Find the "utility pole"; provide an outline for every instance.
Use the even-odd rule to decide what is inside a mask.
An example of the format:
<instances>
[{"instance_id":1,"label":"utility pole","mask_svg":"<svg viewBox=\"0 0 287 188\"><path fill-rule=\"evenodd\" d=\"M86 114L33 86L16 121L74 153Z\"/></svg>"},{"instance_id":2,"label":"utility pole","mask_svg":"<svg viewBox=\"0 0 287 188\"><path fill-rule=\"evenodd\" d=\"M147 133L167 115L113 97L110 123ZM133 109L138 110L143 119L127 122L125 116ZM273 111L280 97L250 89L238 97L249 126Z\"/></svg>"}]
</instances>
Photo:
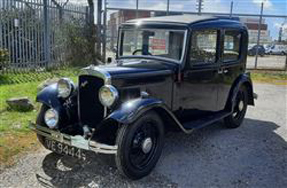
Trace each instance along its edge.
<instances>
[{"instance_id":1,"label":"utility pole","mask_svg":"<svg viewBox=\"0 0 287 188\"><path fill-rule=\"evenodd\" d=\"M233 10L233 4L234 4L232 0L230 7L230 18L232 18Z\"/></svg>"},{"instance_id":2,"label":"utility pole","mask_svg":"<svg viewBox=\"0 0 287 188\"><path fill-rule=\"evenodd\" d=\"M197 0L196 5L196 9L198 10L198 14L201 15L202 9L203 11L204 0Z\"/></svg>"}]
</instances>

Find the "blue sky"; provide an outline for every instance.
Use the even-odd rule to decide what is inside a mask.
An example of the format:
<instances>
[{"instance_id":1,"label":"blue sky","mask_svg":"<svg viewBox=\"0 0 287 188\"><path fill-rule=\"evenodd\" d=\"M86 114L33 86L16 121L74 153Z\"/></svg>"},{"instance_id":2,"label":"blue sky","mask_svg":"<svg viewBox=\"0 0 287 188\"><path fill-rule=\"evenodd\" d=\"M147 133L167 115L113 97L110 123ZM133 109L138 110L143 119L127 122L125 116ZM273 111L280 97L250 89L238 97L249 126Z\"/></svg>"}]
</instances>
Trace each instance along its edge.
<instances>
[{"instance_id":1,"label":"blue sky","mask_svg":"<svg viewBox=\"0 0 287 188\"><path fill-rule=\"evenodd\" d=\"M234 3L233 10L234 13L239 13L260 14L260 10L261 2L264 1L264 14L279 15L287 15L287 0L233 0ZM204 7L203 11L210 12L219 12L230 13L230 5L232 0L204 0ZM179 11L185 11L196 12L196 0L170 0L170 10ZM167 4L167 0L139 0L139 8L141 9L162 10L166 10ZM266 18L266 23L267 23L273 39L277 38L280 25L285 21L283 18ZM136 8L136 0L107 0L108 4L108 7L119 8ZM287 22L285 26L287 29Z\"/></svg>"},{"instance_id":2,"label":"blue sky","mask_svg":"<svg viewBox=\"0 0 287 188\"><path fill-rule=\"evenodd\" d=\"M287 15L287 0L233 0L234 4L234 12L239 13L260 13L260 5L262 1L264 2L265 12L267 14L276 14ZM232 0L204 0L204 11L213 12L229 12L230 8L230 4ZM170 0L170 9L179 11L183 10L184 11L195 11L195 5L197 0ZM166 9L167 0L139 0L139 8L148 9L155 9L162 10ZM109 7L135 8L136 4L136 0L107 0Z\"/></svg>"}]
</instances>

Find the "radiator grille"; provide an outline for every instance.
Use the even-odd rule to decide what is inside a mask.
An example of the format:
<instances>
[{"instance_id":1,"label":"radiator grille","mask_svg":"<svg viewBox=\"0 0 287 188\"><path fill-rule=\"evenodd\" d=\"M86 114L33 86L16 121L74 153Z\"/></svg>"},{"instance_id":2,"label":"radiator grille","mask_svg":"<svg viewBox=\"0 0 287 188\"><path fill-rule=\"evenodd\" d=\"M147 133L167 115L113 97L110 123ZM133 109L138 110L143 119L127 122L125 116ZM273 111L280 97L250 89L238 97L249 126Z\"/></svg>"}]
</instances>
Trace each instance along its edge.
<instances>
[{"instance_id":1,"label":"radiator grille","mask_svg":"<svg viewBox=\"0 0 287 188\"><path fill-rule=\"evenodd\" d=\"M104 84L104 83L103 79L93 76L85 75L83 75L79 77L79 95L78 93L79 101L79 113L80 121L82 125L87 125L90 127L96 128L96 127L102 120L104 116L104 106L100 103L98 95L99 91L99 90Z\"/></svg>"}]
</instances>

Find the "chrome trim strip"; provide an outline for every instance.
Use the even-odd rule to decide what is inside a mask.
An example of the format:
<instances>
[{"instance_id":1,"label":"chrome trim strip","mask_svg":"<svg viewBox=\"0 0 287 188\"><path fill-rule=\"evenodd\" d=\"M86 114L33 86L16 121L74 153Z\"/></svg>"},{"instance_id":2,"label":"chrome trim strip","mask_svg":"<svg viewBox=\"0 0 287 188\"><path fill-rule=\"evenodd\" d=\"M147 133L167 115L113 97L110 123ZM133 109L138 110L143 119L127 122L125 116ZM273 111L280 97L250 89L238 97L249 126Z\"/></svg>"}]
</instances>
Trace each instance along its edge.
<instances>
[{"instance_id":1,"label":"chrome trim strip","mask_svg":"<svg viewBox=\"0 0 287 188\"><path fill-rule=\"evenodd\" d=\"M103 79L105 83L105 85L111 85L111 76L108 72L103 69L102 70L99 66L91 65L87 67L82 69L82 70L80 74L81 75L91 75L96 76Z\"/></svg>"},{"instance_id":2,"label":"chrome trim strip","mask_svg":"<svg viewBox=\"0 0 287 188\"><path fill-rule=\"evenodd\" d=\"M119 148L115 145L109 145L101 143L96 142L91 140L87 140L82 136L78 135L76 136L72 136L65 134L58 132L60 131L55 131L45 127L32 123L30 123L29 127L35 132L49 139L54 140L58 142L81 149L92 151L96 153L109 154L116 154L117 152L117 148Z\"/></svg>"}]
</instances>

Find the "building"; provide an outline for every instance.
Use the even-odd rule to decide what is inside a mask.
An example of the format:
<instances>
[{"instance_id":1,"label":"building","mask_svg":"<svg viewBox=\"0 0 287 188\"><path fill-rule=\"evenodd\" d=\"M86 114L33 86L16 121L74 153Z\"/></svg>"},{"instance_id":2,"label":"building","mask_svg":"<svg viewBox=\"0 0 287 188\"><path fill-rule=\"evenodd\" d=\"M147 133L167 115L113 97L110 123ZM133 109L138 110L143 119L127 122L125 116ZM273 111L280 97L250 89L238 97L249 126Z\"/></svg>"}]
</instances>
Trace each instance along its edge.
<instances>
[{"instance_id":1,"label":"building","mask_svg":"<svg viewBox=\"0 0 287 188\"><path fill-rule=\"evenodd\" d=\"M257 42L258 35L259 23L260 22L259 18L240 18L240 21L244 23L247 26L249 34L249 44L256 44ZM268 26L265 22L265 19L262 19L262 23L260 28L261 30L260 40L260 44L265 44L267 45L272 43L272 38L270 35L270 31L268 30Z\"/></svg>"},{"instance_id":2,"label":"building","mask_svg":"<svg viewBox=\"0 0 287 188\"><path fill-rule=\"evenodd\" d=\"M107 35L109 40L107 40L111 49L112 49L115 47L117 39L118 29L118 28L120 24L125 22L128 20L139 18L155 17L158 16L165 16L166 14L166 12L146 11L138 11L138 14L136 10L120 10L117 12L113 12L115 13L110 14L110 19L108 22L108 28ZM170 12L169 15L178 15L182 13L174 13Z\"/></svg>"},{"instance_id":3,"label":"building","mask_svg":"<svg viewBox=\"0 0 287 188\"><path fill-rule=\"evenodd\" d=\"M138 11L138 14L137 11L129 10L120 10L117 12L113 12L115 13L110 14L110 19L107 26L108 28L107 35L109 39L109 40L106 41L108 42L111 49L113 49L115 45L116 47L117 38L118 28L120 25L120 24L132 19L141 18L151 17L151 12L149 11Z\"/></svg>"}]
</instances>

